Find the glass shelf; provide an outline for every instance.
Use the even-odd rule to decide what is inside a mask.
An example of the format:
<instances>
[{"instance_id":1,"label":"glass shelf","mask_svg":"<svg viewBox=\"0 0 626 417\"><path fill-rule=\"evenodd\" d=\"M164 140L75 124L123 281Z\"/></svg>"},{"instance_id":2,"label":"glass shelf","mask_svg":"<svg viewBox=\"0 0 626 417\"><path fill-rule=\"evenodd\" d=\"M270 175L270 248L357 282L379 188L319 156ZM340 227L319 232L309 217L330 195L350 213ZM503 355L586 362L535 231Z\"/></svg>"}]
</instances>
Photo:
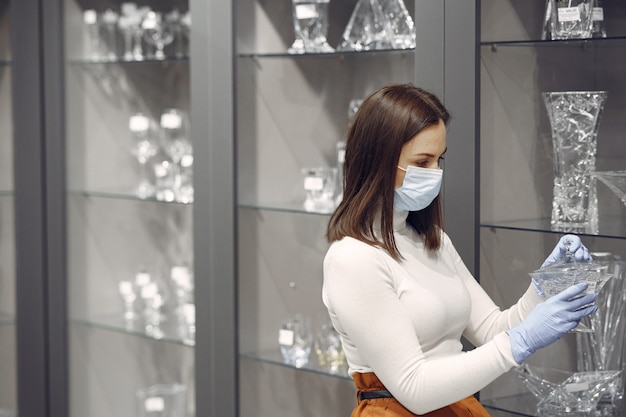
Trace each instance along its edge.
<instances>
[{"instance_id":1,"label":"glass shelf","mask_svg":"<svg viewBox=\"0 0 626 417\"><path fill-rule=\"evenodd\" d=\"M480 46L490 46L494 47L498 46L547 47L561 47L565 46L576 47L599 46L604 45L614 45L618 43L626 42L626 35L622 36L616 36L604 38L573 39L553 40L519 40L497 41L481 41Z\"/></svg>"},{"instance_id":2,"label":"glass shelf","mask_svg":"<svg viewBox=\"0 0 626 417\"><path fill-rule=\"evenodd\" d=\"M237 55L241 58L297 58L303 58L301 59L321 57L319 58L342 58L348 56L371 56L379 54L386 54L384 55L393 54L401 55L415 52L413 48L409 49L387 49L364 51L339 51L324 53L290 54L286 52L273 52L251 53L240 53Z\"/></svg>"},{"instance_id":3,"label":"glass shelf","mask_svg":"<svg viewBox=\"0 0 626 417\"><path fill-rule=\"evenodd\" d=\"M131 61L128 61L121 59L113 61L98 61L90 59L71 59L67 61L68 64L73 65L79 66L90 65L119 65L130 66L150 64L161 64L166 65L170 63L189 63L190 59L189 56L183 56L181 57L167 57L164 59L148 59L140 61L135 60Z\"/></svg>"},{"instance_id":4,"label":"glass shelf","mask_svg":"<svg viewBox=\"0 0 626 417\"><path fill-rule=\"evenodd\" d=\"M480 225L481 228L489 228L513 230L537 232L544 232L558 234L567 233L563 231L555 231L551 230L550 219L545 217L544 219L532 219L496 222L482 221ZM613 238L622 239L626 239L626 225L622 217L605 217L600 217L599 226L599 233L595 234L579 233L582 236L591 236Z\"/></svg>"},{"instance_id":5,"label":"glass shelf","mask_svg":"<svg viewBox=\"0 0 626 417\"><path fill-rule=\"evenodd\" d=\"M326 368L320 367L317 363L313 353L311 354L311 358L308 365L298 368L290 364L286 364L283 360L282 354L277 350L270 351L245 353L240 353L240 357L247 360L266 363L274 365L277 365L296 370L318 374L351 381L352 379L347 373L347 367L341 369L337 372L334 373Z\"/></svg>"},{"instance_id":6,"label":"glass shelf","mask_svg":"<svg viewBox=\"0 0 626 417\"><path fill-rule=\"evenodd\" d=\"M73 323L88 327L101 329L118 333L126 334L152 340L176 344L186 346L195 346L195 341L184 340L178 335L177 328L177 324L175 320L166 318L163 322L160 329L163 334L162 337L157 338L147 333L144 327L142 327L140 322L127 326L124 320L121 313L117 315L100 316L86 319L80 319L76 318L70 319Z\"/></svg>"},{"instance_id":7,"label":"glass shelf","mask_svg":"<svg viewBox=\"0 0 626 417\"><path fill-rule=\"evenodd\" d=\"M0 190L0 197L9 197L14 195L14 191L12 190Z\"/></svg>"},{"instance_id":8,"label":"glass shelf","mask_svg":"<svg viewBox=\"0 0 626 417\"><path fill-rule=\"evenodd\" d=\"M188 205L192 205L193 203L180 202L176 201L170 201L158 200L154 197L146 198L140 198L135 195L132 190L120 188L121 189L99 190L69 190L69 194L74 195L97 198L127 200L141 202L152 202L165 204Z\"/></svg>"},{"instance_id":9,"label":"glass shelf","mask_svg":"<svg viewBox=\"0 0 626 417\"><path fill-rule=\"evenodd\" d=\"M242 209L255 210L261 210L282 212L304 214L316 215L321 216L329 216L333 213L314 212L305 210L302 202L288 202L284 203L240 203L238 207Z\"/></svg>"}]
</instances>

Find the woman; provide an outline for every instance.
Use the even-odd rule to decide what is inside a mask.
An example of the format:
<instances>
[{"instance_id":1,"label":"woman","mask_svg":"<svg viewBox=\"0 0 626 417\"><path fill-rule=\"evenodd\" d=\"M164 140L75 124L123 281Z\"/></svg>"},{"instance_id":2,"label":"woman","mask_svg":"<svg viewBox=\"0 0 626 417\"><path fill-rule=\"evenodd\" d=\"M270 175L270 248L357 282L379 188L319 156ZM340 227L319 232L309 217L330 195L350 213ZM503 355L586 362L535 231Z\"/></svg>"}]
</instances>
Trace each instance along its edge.
<instances>
[{"instance_id":1,"label":"woman","mask_svg":"<svg viewBox=\"0 0 626 417\"><path fill-rule=\"evenodd\" d=\"M357 388L358 403L351 416L489 416L472 395L513 367L520 364L534 351L555 341L577 325L581 318L596 311L594 294L571 300L586 289L586 283L571 287L545 302L532 284L515 305L502 312L472 277L444 231L439 193L443 171L439 165L446 151L446 125L450 114L434 95L411 85L391 85L376 91L363 102L349 129L345 158L343 199L329 221L327 236L331 244L324 261L323 299L336 329L340 333L349 368ZM575 235L564 236L543 266L564 258L567 243L578 260L590 260L588 251ZM477 347L469 352L462 352L462 335Z\"/></svg>"}]
</instances>

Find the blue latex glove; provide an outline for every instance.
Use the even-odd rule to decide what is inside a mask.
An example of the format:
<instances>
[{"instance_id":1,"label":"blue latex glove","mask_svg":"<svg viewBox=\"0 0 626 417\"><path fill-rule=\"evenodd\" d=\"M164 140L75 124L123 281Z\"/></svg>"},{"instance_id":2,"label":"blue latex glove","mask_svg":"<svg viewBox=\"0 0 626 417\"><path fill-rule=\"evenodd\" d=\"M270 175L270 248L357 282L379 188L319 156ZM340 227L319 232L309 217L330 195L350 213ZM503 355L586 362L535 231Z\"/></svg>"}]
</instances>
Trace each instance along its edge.
<instances>
[{"instance_id":1,"label":"blue latex glove","mask_svg":"<svg viewBox=\"0 0 626 417\"><path fill-rule=\"evenodd\" d=\"M593 313L598 309L595 303L598 294L592 293L578 296L587 289L589 283L581 282L566 289L560 293L537 305L529 314L523 322L508 331L513 355L517 363L520 364L525 361L527 357L539 349L551 344L576 327L582 318Z\"/></svg>"},{"instance_id":2,"label":"blue latex glove","mask_svg":"<svg viewBox=\"0 0 626 417\"><path fill-rule=\"evenodd\" d=\"M569 249L575 261L580 262L588 262L592 260L588 250L582 243L580 237L570 234L562 236L550 255L549 255L541 266L543 268L548 266L561 260L565 260L569 243Z\"/></svg>"}]
</instances>

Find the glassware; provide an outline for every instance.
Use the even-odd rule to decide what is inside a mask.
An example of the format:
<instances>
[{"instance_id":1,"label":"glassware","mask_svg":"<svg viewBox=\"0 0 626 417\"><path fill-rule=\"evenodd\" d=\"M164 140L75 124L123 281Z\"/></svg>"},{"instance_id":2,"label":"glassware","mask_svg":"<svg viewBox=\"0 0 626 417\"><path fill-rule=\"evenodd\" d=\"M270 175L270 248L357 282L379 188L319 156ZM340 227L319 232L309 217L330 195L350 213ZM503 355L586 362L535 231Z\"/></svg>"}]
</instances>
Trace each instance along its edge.
<instances>
[{"instance_id":1,"label":"glassware","mask_svg":"<svg viewBox=\"0 0 626 417\"><path fill-rule=\"evenodd\" d=\"M626 169L621 171L605 171L601 172L597 171L593 173L593 176L600 180L603 183L612 191L613 191L620 200L626 205Z\"/></svg>"},{"instance_id":2,"label":"glassware","mask_svg":"<svg viewBox=\"0 0 626 417\"><path fill-rule=\"evenodd\" d=\"M416 37L413 19L408 12L403 0L381 0L380 4L384 16L389 23L389 25L393 34L392 41L392 48L397 49L411 49L416 47Z\"/></svg>"},{"instance_id":3,"label":"glassware","mask_svg":"<svg viewBox=\"0 0 626 417\"><path fill-rule=\"evenodd\" d=\"M120 281L118 284L118 289L121 296L124 302L124 320L127 326L132 326L133 322L136 320L137 316L135 309L135 303L137 299L137 292L132 281Z\"/></svg>"},{"instance_id":4,"label":"glassware","mask_svg":"<svg viewBox=\"0 0 626 417\"><path fill-rule=\"evenodd\" d=\"M592 12L592 37L603 38L607 38L604 21L604 13L602 4L602 0L594 0L594 6Z\"/></svg>"},{"instance_id":5,"label":"glassware","mask_svg":"<svg viewBox=\"0 0 626 417\"><path fill-rule=\"evenodd\" d=\"M578 92L546 92L542 94L547 111L550 120L555 172L551 221L552 230L567 232L597 234L598 228L596 187L592 174L595 170L597 139L598 128L607 95L605 91L580 91Z\"/></svg>"},{"instance_id":6,"label":"glassware","mask_svg":"<svg viewBox=\"0 0 626 417\"><path fill-rule=\"evenodd\" d=\"M171 27L168 23L163 21L161 13L152 11L149 11L143 20L142 25L143 31L143 36L146 41L147 42L155 47L154 59L161 60L165 59L164 47L173 42L174 38L174 34Z\"/></svg>"},{"instance_id":7,"label":"glassware","mask_svg":"<svg viewBox=\"0 0 626 417\"><path fill-rule=\"evenodd\" d=\"M283 323L279 331L278 341L285 363L299 368L308 364L313 342L313 336L309 318L298 314Z\"/></svg>"},{"instance_id":8,"label":"glassware","mask_svg":"<svg viewBox=\"0 0 626 417\"><path fill-rule=\"evenodd\" d=\"M535 271L530 274L535 284L540 288L547 298L549 298L561 292L571 286L581 282L587 282L589 285L584 293L599 293L607 282L613 275L607 272L607 266L596 262L577 262L569 260L566 257L566 260ZM581 323L573 331L594 331Z\"/></svg>"},{"instance_id":9,"label":"glassware","mask_svg":"<svg viewBox=\"0 0 626 417\"><path fill-rule=\"evenodd\" d=\"M306 193L306 198L303 205L305 210L310 212L329 213L335 209L335 196L337 181L337 168L325 167L316 167L312 168L305 168L301 171L304 178L304 189Z\"/></svg>"},{"instance_id":10,"label":"glassware","mask_svg":"<svg viewBox=\"0 0 626 417\"><path fill-rule=\"evenodd\" d=\"M172 383L170 384L159 384L144 388L138 390L136 394L138 409L138 417L186 417L186 394L187 390L185 385L178 383Z\"/></svg>"},{"instance_id":11,"label":"glassware","mask_svg":"<svg viewBox=\"0 0 626 417\"><path fill-rule=\"evenodd\" d=\"M295 40L288 50L289 54L318 53L332 52L335 50L327 43L327 36L329 20L328 13L328 9L330 0L292 0L293 19Z\"/></svg>"},{"instance_id":12,"label":"glassware","mask_svg":"<svg viewBox=\"0 0 626 417\"><path fill-rule=\"evenodd\" d=\"M146 334L156 339L161 339L164 335L163 331L161 328L163 317L161 310L164 304L164 300L162 296L159 292L156 283L150 282L142 287L141 292L141 297L144 303L144 310L145 328Z\"/></svg>"},{"instance_id":13,"label":"glassware","mask_svg":"<svg viewBox=\"0 0 626 417\"><path fill-rule=\"evenodd\" d=\"M593 14L594 0L550 0L551 4L551 33L552 39L583 39L591 37L593 23L592 18Z\"/></svg>"},{"instance_id":14,"label":"glassware","mask_svg":"<svg viewBox=\"0 0 626 417\"><path fill-rule=\"evenodd\" d=\"M116 29L118 24L119 18L119 14L111 9L106 9L102 14L101 20L103 29L105 33L105 41L107 48L107 52L106 57L107 61L116 61L118 57L117 52L117 33Z\"/></svg>"},{"instance_id":15,"label":"glassware","mask_svg":"<svg viewBox=\"0 0 626 417\"><path fill-rule=\"evenodd\" d=\"M383 12L380 2L385 0L359 0L344 31L339 45L336 50L343 51L359 51L370 50L391 49L394 44L394 31L392 26Z\"/></svg>"},{"instance_id":16,"label":"glassware","mask_svg":"<svg viewBox=\"0 0 626 417\"><path fill-rule=\"evenodd\" d=\"M595 262L607 266L607 273L614 275L606 284L602 292L598 294L598 311L592 315L583 319L582 323L593 329L591 333L577 333L577 358L578 370L585 371L625 369L625 340L624 336L626 329L626 263L609 253L596 253L591 254Z\"/></svg>"},{"instance_id":17,"label":"glassware","mask_svg":"<svg viewBox=\"0 0 626 417\"><path fill-rule=\"evenodd\" d=\"M182 16L178 8L175 8L165 15L165 20L172 29L173 34L175 43L175 49L174 53L176 58L181 58L184 56L183 47L183 41L182 30L183 32Z\"/></svg>"},{"instance_id":18,"label":"glassware","mask_svg":"<svg viewBox=\"0 0 626 417\"><path fill-rule=\"evenodd\" d=\"M539 416L570 416L574 417L593 416L601 416L593 412L598 408L598 404L601 398L606 397L613 399L617 398L621 379L622 370L608 371L576 372L563 371L547 368L542 368L525 364L514 369L518 376L529 390L538 400L537 409Z\"/></svg>"},{"instance_id":19,"label":"glassware","mask_svg":"<svg viewBox=\"0 0 626 417\"><path fill-rule=\"evenodd\" d=\"M83 22L87 28L88 42L88 50L90 59L95 62L102 60L102 42L100 34L100 29L98 21L98 16L96 10L88 9L83 11Z\"/></svg>"},{"instance_id":20,"label":"glassware","mask_svg":"<svg viewBox=\"0 0 626 417\"><path fill-rule=\"evenodd\" d=\"M166 153L171 159L170 173L173 184L174 200L187 203L193 201L193 186L191 183L191 172L193 160L193 155L192 146L188 136L188 122L186 114L180 110L171 108L164 111L161 116L160 122L162 133L162 146Z\"/></svg>"},{"instance_id":21,"label":"glassware","mask_svg":"<svg viewBox=\"0 0 626 417\"><path fill-rule=\"evenodd\" d=\"M316 338L315 345L315 349L318 359L319 366L334 374L342 372L347 372L347 365L339 333L335 330L331 322L329 321L322 324Z\"/></svg>"},{"instance_id":22,"label":"glassware","mask_svg":"<svg viewBox=\"0 0 626 417\"><path fill-rule=\"evenodd\" d=\"M193 294L194 285L192 271L186 266L175 266L171 268L171 279L174 284L174 290L176 297L176 312L178 327L178 334L185 343L191 344L195 339L195 308Z\"/></svg>"},{"instance_id":23,"label":"glassware","mask_svg":"<svg viewBox=\"0 0 626 417\"><path fill-rule=\"evenodd\" d=\"M146 115L142 113L136 113L129 118L129 128L133 143L131 149L131 153L137 160L141 166L142 175L139 182L135 189L135 193L139 198L144 199L148 198L154 195L155 191L155 187L150 179L150 170L148 164L149 160L156 155L158 148L154 135L153 125L151 119Z\"/></svg>"},{"instance_id":24,"label":"glassware","mask_svg":"<svg viewBox=\"0 0 626 417\"><path fill-rule=\"evenodd\" d=\"M338 141L336 145L337 159L337 181L336 179L337 186L337 190L335 200L335 207L339 204L343 198L344 182L344 167L345 161L346 141Z\"/></svg>"},{"instance_id":25,"label":"glassware","mask_svg":"<svg viewBox=\"0 0 626 417\"><path fill-rule=\"evenodd\" d=\"M141 61L144 59L142 41L143 43L143 34L142 21L144 16L147 12L146 8L140 8L134 3L127 2L121 4L121 14L118 22L118 26L124 41L124 48L123 59L126 61Z\"/></svg>"}]
</instances>

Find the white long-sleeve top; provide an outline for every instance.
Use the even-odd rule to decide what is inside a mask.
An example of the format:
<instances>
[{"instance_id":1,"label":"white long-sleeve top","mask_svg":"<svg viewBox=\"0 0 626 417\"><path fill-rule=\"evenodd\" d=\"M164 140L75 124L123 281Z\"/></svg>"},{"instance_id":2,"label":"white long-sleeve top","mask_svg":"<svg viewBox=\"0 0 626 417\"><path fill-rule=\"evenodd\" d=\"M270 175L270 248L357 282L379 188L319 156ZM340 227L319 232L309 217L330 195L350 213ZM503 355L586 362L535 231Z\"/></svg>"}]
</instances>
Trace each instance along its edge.
<instances>
[{"instance_id":1,"label":"white long-sleeve top","mask_svg":"<svg viewBox=\"0 0 626 417\"><path fill-rule=\"evenodd\" d=\"M503 312L499 309L472 276L445 232L441 250L435 255L425 249L422 238L406 223L407 212L394 212L394 228L396 244L404 259L398 263L385 250L348 237L332 243L324 260L323 299L335 328L340 334L350 374L373 372L400 403L415 414L424 414L455 402L475 393L516 365L506 330L520 323L535 305L543 300L531 286L515 305ZM476 348L468 352L462 350L461 335L466 337Z\"/></svg>"}]
</instances>

